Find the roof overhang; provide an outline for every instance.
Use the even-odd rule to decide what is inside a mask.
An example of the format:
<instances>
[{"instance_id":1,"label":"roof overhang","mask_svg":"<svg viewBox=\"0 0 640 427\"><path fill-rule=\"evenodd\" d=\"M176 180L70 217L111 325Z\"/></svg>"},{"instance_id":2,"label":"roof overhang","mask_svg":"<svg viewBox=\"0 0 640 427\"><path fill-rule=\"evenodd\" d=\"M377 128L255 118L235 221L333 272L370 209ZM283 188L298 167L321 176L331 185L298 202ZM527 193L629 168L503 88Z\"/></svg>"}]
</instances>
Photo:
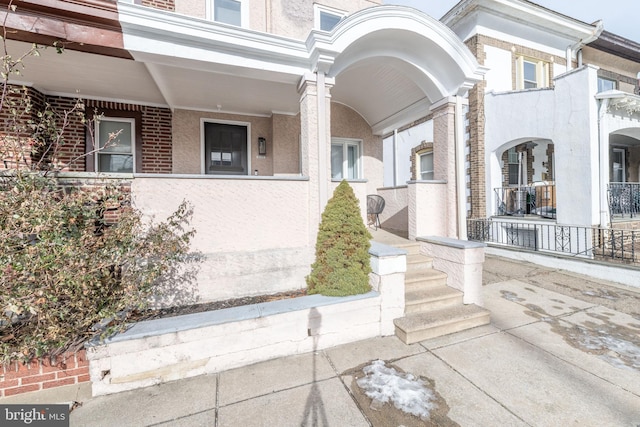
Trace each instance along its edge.
<instances>
[{"instance_id":1,"label":"roof overhang","mask_svg":"<svg viewBox=\"0 0 640 427\"><path fill-rule=\"evenodd\" d=\"M503 32L535 42L539 42L557 49L562 50L582 41L588 42L593 40L594 34L601 30L601 23L589 24L554 11L526 0L462 0L441 18L441 21L454 30L461 38L466 39L473 35L479 27L491 30L498 33Z\"/></svg>"}]
</instances>

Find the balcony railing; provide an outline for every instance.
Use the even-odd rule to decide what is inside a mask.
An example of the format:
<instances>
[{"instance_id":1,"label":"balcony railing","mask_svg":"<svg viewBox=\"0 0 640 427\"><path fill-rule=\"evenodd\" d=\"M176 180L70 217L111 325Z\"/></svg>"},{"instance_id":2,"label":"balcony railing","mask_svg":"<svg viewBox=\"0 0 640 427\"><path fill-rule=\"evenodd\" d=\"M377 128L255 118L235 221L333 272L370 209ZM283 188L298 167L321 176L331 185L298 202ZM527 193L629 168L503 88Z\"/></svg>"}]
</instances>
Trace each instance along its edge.
<instances>
[{"instance_id":1,"label":"balcony railing","mask_svg":"<svg viewBox=\"0 0 640 427\"><path fill-rule=\"evenodd\" d=\"M620 217L624 218L626 216L633 218L640 213L640 183L610 183L608 186L608 196L609 208L611 217Z\"/></svg>"},{"instance_id":2,"label":"balcony railing","mask_svg":"<svg viewBox=\"0 0 640 427\"><path fill-rule=\"evenodd\" d=\"M640 264L640 231L593 227L569 226L539 223L526 223L510 221L497 221L493 219L469 219L467 223L469 240L479 241L509 248L513 248L592 259Z\"/></svg>"},{"instance_id":3,"label":"balcony railing","mask_svg":"<svg viewBox=\"0 0 640 427\"><path fill-rule=\"evenodd\" d=\"M497 203L496 208L496 214L500 216L508 215L513 216L536 215L546 218L556 219L556 208L555 185L550 184L544 185L535 185L515 187L499 188L494 189Z\"/></svg>"}]
</instances>

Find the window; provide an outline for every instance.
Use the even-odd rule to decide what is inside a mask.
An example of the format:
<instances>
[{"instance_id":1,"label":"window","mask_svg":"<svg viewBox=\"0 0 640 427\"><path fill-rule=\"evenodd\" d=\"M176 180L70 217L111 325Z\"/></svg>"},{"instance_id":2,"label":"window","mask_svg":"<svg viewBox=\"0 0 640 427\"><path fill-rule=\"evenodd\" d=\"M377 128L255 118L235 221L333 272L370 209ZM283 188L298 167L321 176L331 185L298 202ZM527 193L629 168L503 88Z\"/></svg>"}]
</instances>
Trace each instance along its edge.
<instances>
[{"instance_id":1,"label":"window","mask_svg":"<svg viewBox=\"0 0 640 427\"><path fill-rule=\"evenodd\" d=\"M360 141L355 140L337 139L333 139L331 146L331 171L332 179L340 180L343 179L357 179L361 178L361 170L360 161L361 145Z\"/></svg>"},{"instance_id":2,"label":"window","mask_svg":"<svg viewBox=\"0 0 640 427\"><path fill-rule=\"evenodd\" d=\"M527 89L543 88L549 86L549 64L543 61L538 61L520 56L517 58L516 69L516 90Z\"/></svg>"},{"instance_id":3,"label":"window","mask_svg":"<svg viewBox=\"0 0 640 427\"><path fill-rule=\"evenodd\" d=\"M250 170L248 137L249 133L248 126L243 124L236 124L205 122L203 120L204 138L204 173L208 174L229 175L248 175Z\"/></svg>"},{"instance_id":4,"label":"window","mask_svg":"<svg viewBox=\"0 0 640 427\"><path fill-rule=\"evenodd\" d=\"M114 118L106 117L99 120L96 126L96 135L99 149L96 154L96 171L101 172L124 173L134 173L135 160L134 156L135 150L135 120L132 118Z\"/></svg>"},{"instance_id":5,"label":"window","mask_svg":"<svg viewBox=\"0 0 640 427\"><path fill-rule=\"evenodd\" d=\"M519 180L520 164L519 159L520 153L516 152L516 148L515 147L508 150L508 185L519 185Z\"/></svg>"},{"instance_id":6,"label":"window","mask_svg":"<svg viewBox=\"0 0 640 427\"><path fill-rule=\"evenodd\" d=\"M239 26L248 27L248 0L210 0L206 3L207 9L206 13L208 18L218 22Z\"/></svg>"},{"instance_id":7,"label":"window","mask_svg":"<svg viewBox=\"0 0 640 427\"><path fill-rule=\"evenodd\" d=\"M335 9L315 4L314 6L315 24L315 28L325 31L331 31L341 20L346 14L345 12Z\"/></svg>"},{"instance_id":8,"label":"window","mask_svg":"<svg viewBox=\"0 0 640 427\"><path fill-rule=\"evenodd\" d=\"M420 180L434 180L434 171L433 152L431 151L419 154L420 166Z\"/></svg>"},{"instance_id":9,"label":"window","mask_svg":"<svg viewBox=\"0 0 640 427\"><path fill-rule=\"evenodd\" d=\"M607 78L598 77L598 93L616 89L617 83L615 80L605 79Z\"/></svg>"}]
</instances>

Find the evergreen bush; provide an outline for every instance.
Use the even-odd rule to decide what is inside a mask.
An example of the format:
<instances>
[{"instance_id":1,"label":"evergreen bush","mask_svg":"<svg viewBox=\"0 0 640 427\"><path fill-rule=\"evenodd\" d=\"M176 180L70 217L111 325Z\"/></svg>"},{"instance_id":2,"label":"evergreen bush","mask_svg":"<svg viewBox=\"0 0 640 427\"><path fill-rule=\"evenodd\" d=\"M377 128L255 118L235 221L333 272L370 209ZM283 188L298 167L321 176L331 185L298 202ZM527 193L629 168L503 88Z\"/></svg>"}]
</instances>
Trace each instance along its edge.
<instances>
[{"instance_id":1,"label":"evergreen bush","mask_svg":"<svg viewBox=\"0 0 640 427\"><path fill-rule=\"evenodd\" d=\"M312 266L312 272L307 278L307 293L312 294L321 294L327 296L345 296L365 293L370 290L369 277L371 271L369 252L371 235L363 222L359 207L359 202L347 181L343 180L334 192L323 213L316 245L316 259Z\"/></svg>"}]
</instances>

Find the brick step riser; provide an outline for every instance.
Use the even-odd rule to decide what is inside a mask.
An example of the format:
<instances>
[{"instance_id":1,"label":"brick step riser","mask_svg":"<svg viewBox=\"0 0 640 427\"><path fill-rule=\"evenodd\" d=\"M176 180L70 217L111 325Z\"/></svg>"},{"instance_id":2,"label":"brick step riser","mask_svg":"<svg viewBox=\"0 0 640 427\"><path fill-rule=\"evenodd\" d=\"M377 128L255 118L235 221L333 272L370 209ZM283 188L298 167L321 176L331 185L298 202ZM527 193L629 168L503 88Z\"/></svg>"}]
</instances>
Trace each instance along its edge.
<instances>
[{"instance_id":1,"label":"brick step riser","mask_svg":"<svg viewBox=\"0 0 640 427\"><path fill-rule=\"evenodd\" d=\"M397 326L395 327L396 334L404 343L411 344L429 339L438 337L484 325L489 324L490 315L488 313L481 316L462 319L448 323L444 325L440 325L436 327L431 327L427 326L422 329L414 331L406 332L401 329Z\"/></svg>"},{"instance_id":2,"label":"brick step riser","mask_svg":"<svg viewBox=\"0 0 640 427\"><path fill-rule=\"evenodd\" d=\"M452 296L432 301L412 303L411 301L405 301L405 315L429 312L430 311L459 306L463 303L463 297L459 295Z\"/></svg>"}]
</instances>

